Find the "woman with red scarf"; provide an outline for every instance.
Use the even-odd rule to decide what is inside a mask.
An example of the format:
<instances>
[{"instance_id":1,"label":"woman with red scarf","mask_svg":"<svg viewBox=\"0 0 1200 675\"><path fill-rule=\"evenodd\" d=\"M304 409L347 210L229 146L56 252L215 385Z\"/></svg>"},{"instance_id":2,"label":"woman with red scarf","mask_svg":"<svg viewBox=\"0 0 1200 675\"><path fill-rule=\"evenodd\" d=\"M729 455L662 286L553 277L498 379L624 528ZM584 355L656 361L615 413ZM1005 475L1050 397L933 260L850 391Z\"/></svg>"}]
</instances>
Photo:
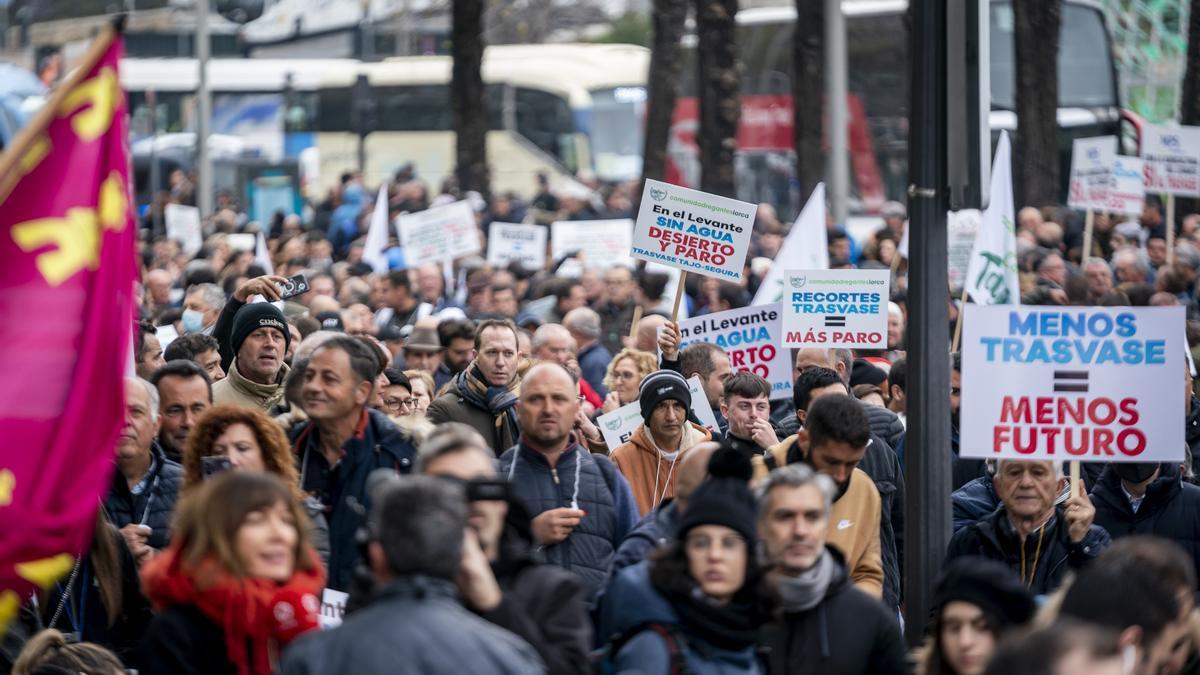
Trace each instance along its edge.
<instances>
[{"instance_id":1,"label":"woman with red scarf","mask_svg":"<svg viewBox=\"0 0 1200 675\"><path fill-rule=\"evenodd\" d=\"M280 650L298 635L318 627L319 597L325 582L325 573L309 541L308 522L291 489L274 475L243 472L229 472L213 479L185 498L176 514L175 534L171 545L142 568L143 592L159 612L149 627L137 653L137 667L145 673L267 675L274 669Z\"/></svg>"}]
</instances>

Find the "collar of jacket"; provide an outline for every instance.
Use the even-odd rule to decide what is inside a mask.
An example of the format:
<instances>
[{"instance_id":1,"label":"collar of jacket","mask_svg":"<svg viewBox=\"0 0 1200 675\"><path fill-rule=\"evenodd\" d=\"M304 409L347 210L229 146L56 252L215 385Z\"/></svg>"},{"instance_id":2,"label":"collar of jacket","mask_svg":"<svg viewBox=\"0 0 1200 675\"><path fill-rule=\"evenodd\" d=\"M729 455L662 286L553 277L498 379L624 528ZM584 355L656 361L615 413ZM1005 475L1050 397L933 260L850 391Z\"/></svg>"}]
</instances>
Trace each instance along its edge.
<instances>
[{"instance_id":1,"label":"collar of jacket","mask_svg":"<svg viewBox=\"0 0 1200 675\"><path fill-rule=\"evenodd\" d=\"M237 366L237 358L235 357L231 364L227 377L231 381L231 385L247 395L262 399L268 399L275 395L282 386L291 369L286 363L281 363L281 368L275 384L265 385L254 382L241 375Z\"/></svg>"},{"instance_id":2,"label":"collar of jacket","mask_svg":"<svg viewBox=\"0 0 1200 675\"><path fill-rule=\"evenodd\" d=\"M150 446L151 461L146 473L138 482L146 484L146 492L141 493L146 495L153 485L154 478L162 471L167 459L164 451L159 443L158 439L153 439ZM128 494L132 493L126 480L120 470L114 470L112 478L112 485L114 489Z\"/></svg>"},{"instance_id":3,"label":"collar of jacket","mask_svg":"<svg viewBox=\"0 0 1200 675\"><path fill-rule=\"evenodd\" d=\"M711 433L704 427L688 421L682 429L680 447L675 450L665 450L663 451L680 453L700 443L711 439ZM664 459L659 453L655 443L651 438L647 424L643 423L636 428L630 440L633 445L641 451L645 452L658 459Z\"/></svg>"},{"instance_id":4,"label":"collar of jacket","mask_svg":"<svg viewBox=\"0 0 1200 675\"><path fill-rule=\"evenodd\" d=\"M529 446L521 439L518 443L518 451L519 459L523 462L529 462L549 472L551 468L557 468L557 466L551 467L545 455L541 452ZM572 440L560 455L557 462L560 464L574 452L581 450L580 446ZM514 457L514 462L518 459Z\"/></svg>"},{"instance_id":5,"label":"collar of jacket","mask_svg":"<svg viewBox=\"0 0 1200 675\"><path fill-rule=\"evenodd\" d=\"M1160 476L1147 485L1143 501L1138 511L1134 513L1128 499L1125 496L1121 480L1111 465L1104 469L1093 491L1094 499L1099 502L1105 502L1116 508L1129 517L1137 519L1148 516L1175 497L1182 489L1179 471L1172 463L1162 463L1160 467Z\"/></svg>"},{"instance_id":6,"label":"collar of jacket","mask_svg":"<svg viewBox=\"0 0 1200 675\"><path fill-rule=\"evenodd\" d=\"M457 592L456 587L453 581L425 575L414 574L396 577L378 590L375 594L374 601L381 602L392 600L419 600L442 599L456 602Z\"/></svg>"},{"instance_id":7,"label":"collar of jacket","mask_svg":"<svg viewBox=\"0 0 1200 675\"><path fill-rule=\"evenodd\" d=\"M995 512L984 521L980 521L987 526L980 529L982 533L1004 554L1020 555L1020 536L1007 514L1006 508L1002 502ZM1066 529L1058 526L1063 516L1063 506L1056 506L1052 515L1040 528L1034 529L1026 538L1026 545L1027 553L1032 553L1039 537L1040 530L1044 528L1047 536L1043 546L1044 550L1049 543L1061 538L1065 538Z\"/></svg>"}]
</instances>

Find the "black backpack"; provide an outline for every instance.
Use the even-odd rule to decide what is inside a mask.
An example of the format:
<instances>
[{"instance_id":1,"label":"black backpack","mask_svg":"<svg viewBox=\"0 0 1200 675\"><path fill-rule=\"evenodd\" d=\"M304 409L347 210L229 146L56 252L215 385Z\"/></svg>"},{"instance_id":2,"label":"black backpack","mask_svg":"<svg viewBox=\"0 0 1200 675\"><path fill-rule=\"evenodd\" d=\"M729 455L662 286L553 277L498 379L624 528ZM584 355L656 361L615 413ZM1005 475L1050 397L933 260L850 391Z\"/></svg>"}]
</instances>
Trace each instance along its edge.
<instances>
[{"instance_id":1,"label":"black backpack","mask_svg":"<svg viewBox=\"0 0 1200 675\"><path fill-rule=\"evenodd\" d=\"M685 651L687 642L686 637L677 625L651 622L637 625L609 641L604 647L593 654L593 670L598 675L613 675L616 671L616 656L629 640L646 631L654 632L661 637L666 646L669 657L669 667L665 675L692 675L687 663Z\"/></svg>"}]
</instances>

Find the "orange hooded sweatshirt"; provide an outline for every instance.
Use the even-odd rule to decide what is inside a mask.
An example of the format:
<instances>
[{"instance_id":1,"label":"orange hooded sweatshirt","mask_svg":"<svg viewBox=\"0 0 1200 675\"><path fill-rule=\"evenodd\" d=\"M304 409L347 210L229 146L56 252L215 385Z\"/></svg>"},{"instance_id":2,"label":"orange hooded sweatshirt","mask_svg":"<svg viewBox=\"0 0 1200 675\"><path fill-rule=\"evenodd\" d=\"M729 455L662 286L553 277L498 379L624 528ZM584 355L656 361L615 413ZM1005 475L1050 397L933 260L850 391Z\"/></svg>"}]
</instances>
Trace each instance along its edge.
<instances>
[{"instance_id":1,"label":"orange hooded sweatshirt","mask_svg":"<svg viewBox=\"0 0 1200 675\"><path fill-rule=\"evenodd\" d=\"M711 433L705 428L690 422L684 428L679 451L673 461L663 456L656 447L645 424L636 429L628 442L612 452L611 458L625 477L631 488L637 503L640 515L644 516L666 498L674 496L677 473L676 465L686 451L698 444L711 439Z\"/></svg>"}]
</instances>

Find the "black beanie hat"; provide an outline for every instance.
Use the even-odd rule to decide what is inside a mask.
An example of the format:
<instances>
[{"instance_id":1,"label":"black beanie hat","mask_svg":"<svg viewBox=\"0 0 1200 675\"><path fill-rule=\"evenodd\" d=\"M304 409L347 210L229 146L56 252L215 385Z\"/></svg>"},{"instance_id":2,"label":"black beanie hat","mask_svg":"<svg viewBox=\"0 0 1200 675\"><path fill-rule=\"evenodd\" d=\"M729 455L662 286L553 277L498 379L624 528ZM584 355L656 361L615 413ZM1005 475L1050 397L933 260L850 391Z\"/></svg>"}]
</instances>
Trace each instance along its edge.
<instances>
[{"instance_id":1,"label":"black beanie hat","mask_svg":"<svg viewBox=\"0 0 1200 675\"><path fill-rule=\"evenodd\" d=\"M746 541L751 552L755 550L757 538L757 504L745 480L740 478L722 477L713 477L701 483L691 495L679 524L678 539L682 541L690 529L703 525L721 525L737 531Z\"/></svg>"},{"instance_id":2,"label":"black beanie hat","mask_svg":"<svg viewBox=\"0 0 1200 675\"><path fill-rule=\"evenodd\" d=\"M281 311L271 303L265 302L246 304L236 312L233 322L231 337L231 343L235 355L239 352L243 342L251 333L261 327L268 327L277 329L282 333L285 343L285 353L290 343L290 331Z\"/></svg>"},{"instance_id":3,"label":"black beanie hat","mask_svg":"<svg viewBox=\"0 0 1200 675\"><path fill-rule=\"evenodd\" d=\"M850 380L850 386L853 387L859 384L880 385L888 379L888 373L881 368L864 359L858 359L853 362Z\"/></svg>"},{"instance_id":4,"label":"black beanie hat","mask_svg":"<svg viewBox=\"0 0 1200 675\"><path fill-rule=\"evenodd\" d=\"M667 370L658 370L646 376L640 386L639 400L643 419L648 423L654 410L663 402L667 400L674 400L679 401L690 416L691 395L687 382L678 372Z\"/></svg>"},{"instance_id":5,"label":"black beanie hat","mask_svg":"<svg viewBox=\"0 0 1200 675\"><path fill-rule=\"evenodd\" d=\"M933 606L939 615L942 608L951 601L962 601L979 607L998 630L1025 623L1032 619L1036 606L1032 595L1010 568L1003 564L992 560L969 556L957 559L947 566L937 584L935 590Z\"/></svg>"}]
</instances>

